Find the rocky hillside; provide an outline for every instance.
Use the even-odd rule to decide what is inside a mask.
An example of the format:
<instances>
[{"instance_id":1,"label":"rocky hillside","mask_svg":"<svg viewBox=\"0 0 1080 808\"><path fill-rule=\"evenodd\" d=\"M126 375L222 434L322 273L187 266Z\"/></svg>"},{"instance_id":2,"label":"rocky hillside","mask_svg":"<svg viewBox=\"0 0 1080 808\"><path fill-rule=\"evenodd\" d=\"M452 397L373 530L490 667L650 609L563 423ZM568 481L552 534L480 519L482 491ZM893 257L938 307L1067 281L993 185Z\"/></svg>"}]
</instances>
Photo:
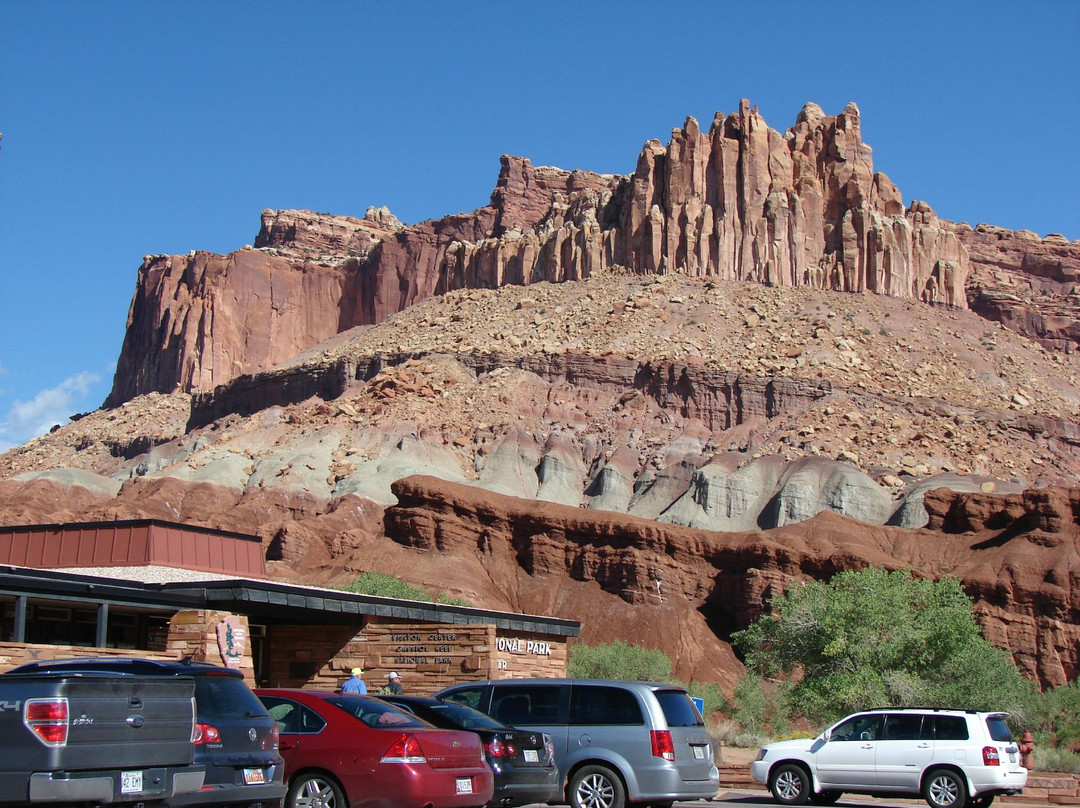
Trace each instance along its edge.
<instances>
[{"instance_id":1,"label":"rocky hillside","mask_svg":"<svg viewBox=\"0 0 1080 808\"><path fill-rule=\"evenodd\" d=\"M1080 246L1058 238L940 222L924 202L903 207L898 190L872 166L854 105L831 117L809 104L786 134L774 133L746 104L702 133L691 119L665 147L650 141L630 178L537 167L505 156L490 207L409 227L375 208L362 218L267 210L255 246L229 255L153 256L144 260L109 406L0 456L0 513L8 524L154 516L259 534L279 577L316 583L345 581L363 569L379 569L486 605L585 619L585 639L644 638L672 653L679 675L733 682L741 669L725 639L757 614L784 583L871 563L963 578L991 639L1011 648L1027 673L1055 683L1077 676L1077 555L1080 485L1080 358L1077 352Z\"/></svg>"}]
</instances>

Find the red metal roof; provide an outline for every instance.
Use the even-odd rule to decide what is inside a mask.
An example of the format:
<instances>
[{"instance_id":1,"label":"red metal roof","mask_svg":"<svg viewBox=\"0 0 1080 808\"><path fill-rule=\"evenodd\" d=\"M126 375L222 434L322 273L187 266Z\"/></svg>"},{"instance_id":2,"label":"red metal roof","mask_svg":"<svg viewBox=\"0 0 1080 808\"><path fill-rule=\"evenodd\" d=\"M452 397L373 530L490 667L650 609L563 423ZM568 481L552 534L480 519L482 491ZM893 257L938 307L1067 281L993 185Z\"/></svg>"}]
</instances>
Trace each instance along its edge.
<instances>
[{"instance_id":1,"label":"red metal roof","mask_svg":"<svg viewBox=\"0 0 1080 808\"><path fill-rule=\"evenodd\" d=\"M265 555L260 537L156 520L127 521L0 527L0 564L39 568L100 567L155 565L255 578L266 577Z\"/></svg>"}]
</instances>

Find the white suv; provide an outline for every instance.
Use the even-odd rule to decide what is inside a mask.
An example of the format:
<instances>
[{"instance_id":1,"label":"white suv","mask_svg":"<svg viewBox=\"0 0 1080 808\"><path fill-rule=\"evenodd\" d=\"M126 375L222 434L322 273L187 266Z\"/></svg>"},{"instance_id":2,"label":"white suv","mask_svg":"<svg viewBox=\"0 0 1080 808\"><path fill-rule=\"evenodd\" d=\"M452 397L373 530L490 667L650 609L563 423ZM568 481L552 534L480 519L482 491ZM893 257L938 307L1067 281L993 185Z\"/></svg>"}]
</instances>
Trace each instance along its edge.
<instances>
[{"instance_id":1,"label":"white suv","mask_svg":"<svg viewBox=\"0 0 1080 808\"><path fill-rule=\"evenodd\" d=\"M817 738L779 742L762 747L750 770L755 781L768 786L775 800L788 806L810 803L829 806L844 792L900 796L921 795L932 808L987 808L997 794L1016 794L1024 788L1028 771L1019 765L1018 748L1007 725L1005 713L928 709L893 709L861 712L847 717L825 730Z\"/></svg>"}]
</instances>

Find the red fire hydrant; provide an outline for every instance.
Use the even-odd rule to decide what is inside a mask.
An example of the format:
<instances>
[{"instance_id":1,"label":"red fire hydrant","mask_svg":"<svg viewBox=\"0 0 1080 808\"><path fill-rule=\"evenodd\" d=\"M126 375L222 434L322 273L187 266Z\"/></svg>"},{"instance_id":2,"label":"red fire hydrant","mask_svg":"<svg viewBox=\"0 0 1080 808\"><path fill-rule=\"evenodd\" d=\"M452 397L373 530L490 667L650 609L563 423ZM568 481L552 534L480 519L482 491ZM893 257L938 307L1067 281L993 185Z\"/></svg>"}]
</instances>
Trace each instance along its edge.
<instances>
[{"instance_id":1,"label":"red fire hydrant","mask_svg":"<svg viewBox=\"0 0 1080 808\"><path fill-rule=\"evenodd\" d=\"M1022 736L1018 745L1020 754L1020 762L1023 767L1030 770L1034 768L1034 758L1033 754L1034 748L1034 739L1031 731L1025 731Z\"/></svg>"}]
</instances>

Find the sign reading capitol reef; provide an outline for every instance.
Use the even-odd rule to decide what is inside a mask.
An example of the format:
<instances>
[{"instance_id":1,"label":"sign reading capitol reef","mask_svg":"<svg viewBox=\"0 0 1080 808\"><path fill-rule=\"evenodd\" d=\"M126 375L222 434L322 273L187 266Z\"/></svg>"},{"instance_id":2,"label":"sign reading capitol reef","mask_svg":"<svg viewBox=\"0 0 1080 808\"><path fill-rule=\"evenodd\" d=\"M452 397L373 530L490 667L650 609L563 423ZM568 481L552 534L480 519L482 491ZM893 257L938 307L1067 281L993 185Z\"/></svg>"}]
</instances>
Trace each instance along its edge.
<instances>
[{"instance_id":1,"label":"sign reading capitol reef","mask_svg":"<svg viewBox=\"0 0 1080 808\"><path fill-rule=\"evenodd\" d=\"M369 691L377 691L386 684L389 671L400 672L407 694L428 694L454 683L491 678L559 677L566 675L567 647L565 639L523 631L509 631L490 624L451 624L393 621L372 617L357 634L347 626L280 626L275 628L276 648L283 650L270 661L270 679L276 686L305 686L328 690L338 689L353 667L362 667ZM285 637L288 632L296 632L296 637Z\"/></svg>"}]
</instances>

